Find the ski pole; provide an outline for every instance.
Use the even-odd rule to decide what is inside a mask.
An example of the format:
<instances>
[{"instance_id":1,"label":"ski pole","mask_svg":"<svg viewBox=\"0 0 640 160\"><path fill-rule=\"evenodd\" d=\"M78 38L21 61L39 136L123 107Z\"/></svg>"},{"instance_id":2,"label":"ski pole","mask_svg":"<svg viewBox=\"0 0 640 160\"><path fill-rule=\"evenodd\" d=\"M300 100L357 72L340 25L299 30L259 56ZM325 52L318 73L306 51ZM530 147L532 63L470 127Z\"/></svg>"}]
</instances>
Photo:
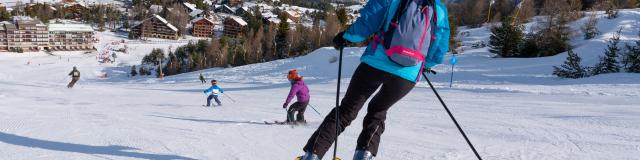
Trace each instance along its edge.
<instances>
[{"instance_id":1,"label":"ski pole","mask_svg":"<svg viewBox=\"0 0 640 160\"><path fill-rule=\"evenodd\" d=\"M474 153L478 160L482 160L482 159L478 153L475 148L470 141L467 136L458 123L455 118L450 111L430 81L427 77L426 74L423 73L423 77L425 78L432 90L435 94L445 109L449 116L453 121L460 133L461 133L471 149ZM429 72L435 73L435 71L431 71Z\"/></svg>"},{"instance_id":2,"label":"ski pole","mask_svg":"<svg viewBox=\"0 0 640 160\"><path fill-rule=\"evenodd\" d=\"M322 117L321 113L319 112L318 111L313 105L309 104L309 105L318 115Z\"/></svg>"},{"instance_id":3,"label":"ski pole","mask_svg":"<svg viewBox=\"0 0 640 160\"><path fill-rule=\"evenodd\" d=\"M224 93L221 94L225 95L225 97L226 97L232 101L234 103L235 103L237 102L228 95Z\"/></svg>"},{"instance_id":4,"label":"ski pole","mask_svg":"<svg viewBox=\"0 0 640 160\"><path fill-rule=\"evenodd\" d=\"M341 46L339 49L339 63L338 70L337 89L335 103L336 107L335 108L335 129L334 148L333 159L336 159L337 157L338 140L339 132L339 105L340 93L341 75L342 69L343 53L344 47Z\"/></svg>"},{"instance_id":5,"label":"ski pole","mask_svg":"<svg viewBox=\"0 0 640 160\"><path fill-rule=\"evenodd\" d=\"M454 66L456 65L452 65L451 73L450 82L450 88L452 88L454 73Z\"/></svg>"}]
</instances>

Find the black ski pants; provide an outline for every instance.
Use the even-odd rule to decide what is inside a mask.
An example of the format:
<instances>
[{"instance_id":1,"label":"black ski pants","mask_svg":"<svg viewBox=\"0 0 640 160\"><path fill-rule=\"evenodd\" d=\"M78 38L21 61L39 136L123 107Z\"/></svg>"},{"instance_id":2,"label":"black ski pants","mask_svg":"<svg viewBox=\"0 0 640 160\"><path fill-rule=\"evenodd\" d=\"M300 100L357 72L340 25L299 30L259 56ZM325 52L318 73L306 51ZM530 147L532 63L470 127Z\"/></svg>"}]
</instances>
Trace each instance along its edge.
<instances>
[{"instance_id":1,"label":"black ski pants","mask_svg":"<svg viewBox=\"0 0 640 160\"><path fill-rule=\"evenodd\" d=\"M289 108L287 114L287 122L305 122L304 117L304 113L309 103L310 102L294 102ZM297 111L297 114L295 118L294 119L294 115Z\"/></svg>"},{"instance_id":2,"label":"black ski pants","mask_svg":"<svg viewBox=\"0 0 640 160\"><path fill-rule=\"evenodd\" d=\"M311 136L303 150L306 152L312 152L322 158L334 142L336 134L336 124L335 115L336 109L339 109L339 114L338 133L341 133L356 118L359 111L372 94L379 88L381 88L368 104L367 112L363 122L363 129L360 134L357 143L356 150L366 150L371 152L374 156L377 155L378 148L382 134L385 128L385 121L388 109L412 90L415 85L415 83L372 67L366 64L361 63L356 70L352 78L346 93L339 107L334 109L327 115L322 123L312 136Z\"/></svg>"},{"instance_id":3,"label":"black ski pants","mask_svg":"<svg viewBox=\"0 0 640 160\"><path fill-rule=\"evenodd\" d=\"M69 88L73 88L74 86L80 78L78 77L72 77L72 81L66 86Z\"/></svg>"}]
</instances>

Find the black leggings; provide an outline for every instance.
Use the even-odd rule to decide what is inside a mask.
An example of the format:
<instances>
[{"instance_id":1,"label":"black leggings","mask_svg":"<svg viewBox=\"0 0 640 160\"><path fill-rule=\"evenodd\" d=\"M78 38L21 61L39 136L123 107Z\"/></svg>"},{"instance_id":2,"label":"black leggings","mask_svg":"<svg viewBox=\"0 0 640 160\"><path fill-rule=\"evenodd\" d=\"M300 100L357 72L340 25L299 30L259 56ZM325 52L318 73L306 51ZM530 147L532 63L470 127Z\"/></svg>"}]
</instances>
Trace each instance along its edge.
<instances>
[{"instance_id":1,"label":"black leggings","mask_svg":"<svg viewBox=\"0 0 640 160\"><path fill-rule=\"evenodd\" d=\"M369 103L366 115L363 122L363 129L358 139L356 150L365 150L369 151L375 156L377 153L381 135L384 131L387 111L391 106L401 99L413 89L415 83L372 67L366 64L361 63L356 70L352 78L346 93L339 108L340 123L339 124L339 134L357 117L358 112L369 98L379 87L381 88ZM312 135L303 149L306 152L313 152L322 158L333 143L336 135L335 115L336 107L326 117L315 133Z\"/></svg>"}]
</instances>

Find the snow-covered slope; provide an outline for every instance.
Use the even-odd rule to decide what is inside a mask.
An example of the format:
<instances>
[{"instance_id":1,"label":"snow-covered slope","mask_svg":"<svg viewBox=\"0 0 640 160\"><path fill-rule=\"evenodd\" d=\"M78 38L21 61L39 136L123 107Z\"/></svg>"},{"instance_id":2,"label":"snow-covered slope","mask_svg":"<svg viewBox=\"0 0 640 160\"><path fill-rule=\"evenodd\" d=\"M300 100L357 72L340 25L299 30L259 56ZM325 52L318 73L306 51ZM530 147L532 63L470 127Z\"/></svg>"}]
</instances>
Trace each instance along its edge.
<instances>
[{"instance_id":1,"label":"snow-covered slope","mask_svg":"<svg viewBox=\"0 0 640 160\"><path fill-rule=\"evenodd\" d=\"M324 48L302 57L224 69L212 69L201 71L208 79L215 78L230 97L223 97L224 107L208 108L200 107L206 100L201 91L207 86L199 83L197 79L199 72L170 76L161 81L150 77L127 78L125 73L153 48L174 48L187 42L171 42L153 43L132 41L127 44L132 51L128 54L120 54L116 64L98 64L94 54L72 53L53 53L60 56L52 56L41 53L17 54L0 52L0 149L0 159L204 159L275 160L290 159L302 153L301 147L333 106L335 93L337 63L330 63L330 59L338 54L331 48ZM551 75L551 66L561 64L567 54L550 57L529 59L496 59L484 48L466 51L460 55L453 88L448 87L450 67L447 63L436 68L440 73L432 77L437 88L484 159L507 160L519 159L530 160L598 160L602 159L621 160L638 159L640 152L640 74L611 74L576 80L557 79ZM390 110L378 159L387 160L449 159L454 160L474 159L473 155L429 88L422 81L412 92ZM290 87L285 79L286 71L297 68L309 84L312 97L311 103L322 115L309 110L305 115L310 123L305 126L272 126L262 124L266 120L283 120L286 112L280 107ZM585 58L585 63L594 63L597 56L602 54L605 40L618 28L613 26L633 24L640 12L627 10L617 20L600 20L601 37L588 41L576 41L576 51ZM340 137L339 156L350 160L362 124L363 111L352 125ZM363 48L347 48L345 52L343 95ZM66 76L73 66L78 66L84 77L73 90L64 87L69 80ZM117 35L102 33L101 46L121 39ZM469 30L480 39L487 34L486 29ZM635 38L632 31L624 31L625 40ZM104 73L110 74L108 78L98 78Z\"/></svg>"}]
</instances>

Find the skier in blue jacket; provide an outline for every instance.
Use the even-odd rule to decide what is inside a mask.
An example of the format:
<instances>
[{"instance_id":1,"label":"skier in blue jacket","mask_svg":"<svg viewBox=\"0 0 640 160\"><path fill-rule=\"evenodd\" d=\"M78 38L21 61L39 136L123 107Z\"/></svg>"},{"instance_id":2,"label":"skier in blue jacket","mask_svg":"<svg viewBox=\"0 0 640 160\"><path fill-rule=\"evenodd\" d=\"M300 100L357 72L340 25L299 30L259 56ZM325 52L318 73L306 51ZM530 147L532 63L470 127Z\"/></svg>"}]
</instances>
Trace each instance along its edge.
<instances>
[{"instance_id":1,"label":"skier in blue jacket","mask_svg":"<svg viewBox=\"0 0 640 160\"><path fill-rule=\"evenodd\" d=\"M327 115L322 123L310 138L304 147L305 155L299 158L305 160L320 160L332 145L337 134L341 133L357 116L358 112L375 91L380 88L377 94L370 100L366 115L363 121L363 128L357 142L354 160L370 160L377 155L379 143L385 128L385 121L388 109L410 92L419 78L421 71L430 71L431 67L441 63L448 50L449 30L446 7L438 0L369 0L360 13L360 17L345 31L338 34L334 39L335 49L341 49L349 43L356 43L364 41L373 36L383 37L383 31L387 31L393 18L401 3L405 4L409 1L415 4L426 5L431 7L429 11L434 11L431 18L435 17L434 28L430 34L434 38L427 38L429 47L423 63L413 66L403 66L393 62L385 52L384 46L378 41L370 41L361 59L361 63L354 72L346 93L343 98L339 107L335 108ZM336 125L335 112L339 108L339 121Z\"/></svg>"},{"instance_id":2,"label":"skier in blue jacket","mask_svg":"<svg viewBox=\"0 0 640 160\"><path fill-rule=\"evenodd\" d=\"M224 93L224 90L218 87L217 85L217 81L215 80L211 80L211 84L212 86L205 90L204 91L205 94L210 92L210 94L207 99L207 105L205 106L209 107L211 103L210 103L213 98L218 105L218 106L222 106L222 104L218 97L218 94Z\"/></svg>"}]
</instances>

